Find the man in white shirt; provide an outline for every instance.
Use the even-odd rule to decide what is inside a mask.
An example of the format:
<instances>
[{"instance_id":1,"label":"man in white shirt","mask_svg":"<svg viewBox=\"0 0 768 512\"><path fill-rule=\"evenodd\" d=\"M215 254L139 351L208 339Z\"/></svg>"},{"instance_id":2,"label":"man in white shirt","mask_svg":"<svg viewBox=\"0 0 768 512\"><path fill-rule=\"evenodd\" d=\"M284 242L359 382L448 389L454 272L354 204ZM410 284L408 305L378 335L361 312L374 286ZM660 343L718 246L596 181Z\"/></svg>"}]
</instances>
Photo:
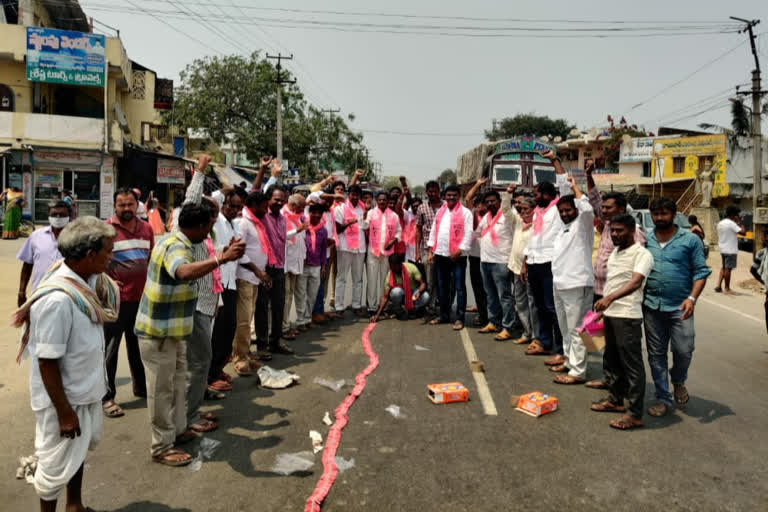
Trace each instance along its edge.
<instances>
[{"instance_id":1,"label":"man in white shirt","mask_svg":"<svg viewBox=\"0 0 768 512\"><path fill-rule=\"evenodd\" d=\"M84 216L70 223L58 236L58 249L65 260L57 262L29 299L15 314L14 325L25 327L19 359L27 355L31 358L29 383L31 404L36 420L35 447L38 463L34 478L34 486L40 498L41 511L55 511L58 497L66 486L67 492L67 510L85 510L81 498L82 479L86 455L101 438L103 417L100 401L108 389L104 362L105 344L103 321L116 321L119 305L119 292L116 284L104 274L112 258L113 240L117 233L113 227L93 217Z\"/></svg>"},{"instance_id":2,"label":"man in white shirt","mask_svg":"<svg viewBox=\"0 0 768 512\"><path fill-rule=\"evenodd\" d=\"M726 217L718 223L717 228L719 245L722 261L721 269L718 280L718 284L714 291L719 293L723 291L722 285L725 280L725 293L729 295L733 293L730 287L731 275L731 270L737 266L738 244L738 235L743 235L747 231L739 214L739 209L736 205L731 205L726 208Z\"/></svg>"},{"instance_id":3,"label":"man in white shirt","mask_svg":"<svg viewBox=\"0 0 768 512\"><path fill-rule=\"evenodd\" d=\"M563 360L562 338L554 304L552 277L552 257L555 239L562 225L557 208L558 188L561 195L567 195L569 191L567 176L558 158L551 149L540 155L552 161L556 171L556 183L544 182L538 183L534 188L534 199L537 205L534 211L532 228L528 244L524 251L524 260L520 277L530 284L535 305L538 314L540 327L538 341L532 342L526 350L526 355L548 355L554 352L555 356L547 360L547 364L562 364Z\"/></svg>"},{"instance_id":4,"label":"man in white shirt","mask_svg":"<svg viewBox=\"0 0 768 512\"><path fill-rule=\"evenodd\" d=\"M358 185L351 185L349 189L349 197L347 201L337 206L333 210L339 244L337 248L337 268L335 296L335 308L338 313L343 314L346 308L345 301L345 293L349 275L351 276L352 298L351 306L357 316L362 317L368 316L366 310L362 307L363 287L363 271L367 245L365 234L367 225L365 221L365 210L360 198L362 191Z\"/></svg>"},{"instance_id":5,"label":"man in white shirt","mask_svg":"<svg viewBox=\"0 0 768 512\"><path fill-rule=\"evenodd\" d=\"M251 321L254 317L259 285L263 283L267 288L273 283L265 271L268 260L269 244L265 229L261 220L267 214L269 203L269 196L259 192L253 192L246 199L245 207L249 210L238 223L236 237L245 243L245 252L239 261L236 273L237 299L236 306L236 315L237 323L234 342L233 359L234 368L238 375L245 377L253 375L253 370L261 366L250 354L250 327ZM260 228L256 223L261 223Z\"/></svg>"},{"instance_id":6,"label":"man in white shirt","mask_svg":"<svg viewBox=\"0 0 768 512\"><path fill-rule=\"evenodd\" d=\"M479 239L480 247L481 270L487 301L489 323L480 332L496 332L500 326L502 331L494 337L498 341L506 341L513 338L512 333L515 316L514 297L512 293L512 284L507 263L512 247L516 214L512 211L504 212L501 207L501 195L496 191L488 191L484 196L484 202L488 211L477 227L476 233Z\"/></svg>"},{"instance_id":7,"label":"man in white shirt","mask_svg":"<svg viewBox=\"0 0 768 512\"><path fill-rule=\"evenodd\" d=\"M654 265L654 259L650 252L635 240L635 219L630 215L622 214L611 218L610 235L615 248L607 261L607 274L604 290L604 297L595 303L595 310L603 313L606 343L603 359L603 368L610 396L591 405L591 410L599 412L625 412L624 399L629 400L629 414L610 422L610 427L626 430L643 426L642 418L645 389L645 371L642 347L643 291L646 280Z\"/></svg>"},{"instance_id":8,"label":"man in white shirt","mask_svg":"<svg viewBox=\"0 0 768 512\"><path fill-rule=\"evenodd\" d=\"M385 280L389 271L389 257L394 251L396 245L402 237L402 228L399 217L394 211L389 209L390 197L385 191L379 191L376 197L376 207L366 212L364 224L369 233L369 242L366 266L367 286L367 297L368 313L372 315L376 312L385 287Z\"/></svg>"},{"instance_id":9,"label":"man in white shirt","mask_svg":"<svg viewBox=\"0 0 768 512\"><path fill-rule=\"evenodd\" d=\"M591 257L594 241L594 211L587 197L581 191L573 178L569 178L573 195L561 195L557 205L561 222L561 226L554 241L552 260L552 268L555 305L559 327L562 335L564 355L551 367L551 371L561 374L554 379L555 383L571 385L584 383L587 369L587 350L576 328L581 326L585 315L591 308L593 301L593 293L594 277Z\"/></svg>"},{"instance_id":10,"label":"man in white shirt","mask_svg":"<svg viewBox=\"0 0 768 512\"><path fill-rule=\"evenodd\" d=\"M296 338L297 331L291 329L289 319L294 300L298 301L296 282L303 272L304 262L306 255L305 236L309 223L304 215L305 199L301 194L294 194L289 197L286 205L282 208L282 213L286 220L286 227L285 264L284 268L285 276L285 295L282 326L283 339L292 340Z\"/></svg>"},{"instance_id":11,"label":"man in white shirt","mask_svg":"<svg viewBox=\"0 0 768 512\"><path fill-rule=\"evenodd\" d=\"M230 391L232 387L223 371L229 356L231 355L237 320L236 310L237 302L237 288L236 277L238 265L237 260L220 265L221 280L224 290L221 295L222 304L218 309L213 327L212 342L212 357L208 379L209 390L217 392ZM222 250L228 246L232 238L236 238L236 229L234 221L238 218L244 206L247 195L243 188L235 188L220 197L215 194L211 197L220 202L220 211L213 229L215 236L215 250Z\"/></svg>"},{"instance_id":12,"label":"man in white shirt","mask_svg":"<svg viewBox=\"0 0 768 512\"><path fill-rule=\"evenodd\" d=\"M517 195L514 199L514 211L519 212L519 220L516 221L512 247L507 266L514 276L514 284L515 308L522 330L521 337L513 341L514 344L527 345L534 341L538 343L539 329L538 315L532 293L531 283L523 280L521 274L524 257L524 251L527 246L532 229L532 218L536 203L531 196ZM502 207L512 211L512 196L517 186L509 186L502 201Z\"/></svg>"},{"instance_id":13,"label":"man in white shirt","mask_svg":"<svg viewBox=\"0 0 768 512\"><path fill-rule=\"evenodd\" d=\"M452 304L451 295L451 282L454 286L456 294L456 321L453 326L453 330L461 330L464 326L467 294L465 281L467 258L467 254L471 246L473 230L473 216L471 211L459 203L460 192L457 186L448 186L445 190L445 202L435 216L428 241L427 263L434 263L436 267L439 293L440 317L429 322L433 325L449 322Z\"/></svg>"}]
</instances>

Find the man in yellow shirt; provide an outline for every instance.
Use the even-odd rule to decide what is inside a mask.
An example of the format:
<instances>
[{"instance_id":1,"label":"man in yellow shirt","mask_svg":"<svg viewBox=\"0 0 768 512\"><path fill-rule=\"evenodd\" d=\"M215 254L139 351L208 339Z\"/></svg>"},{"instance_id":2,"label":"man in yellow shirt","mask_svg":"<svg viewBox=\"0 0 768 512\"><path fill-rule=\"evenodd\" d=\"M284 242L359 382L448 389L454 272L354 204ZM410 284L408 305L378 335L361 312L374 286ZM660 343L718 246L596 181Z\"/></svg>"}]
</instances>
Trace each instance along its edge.
<instances>
[{"instance_id":1,"label":"man in yellow shirt","mask_svg":"<svg viewBox=\"0 0 768 512\"><path fill-rule=\"evenodd\" d=\"M409 263L404 263L404 254L394 254L389 257L390 270L386 278L384 291L377 311L370 319L371 323L377 323L390 300L394 308L400 318L407 319L409 315L414 315L424 310L429 301L429 295L426 291L426 285L416 265Z\"/></svg>"}]
</instances>

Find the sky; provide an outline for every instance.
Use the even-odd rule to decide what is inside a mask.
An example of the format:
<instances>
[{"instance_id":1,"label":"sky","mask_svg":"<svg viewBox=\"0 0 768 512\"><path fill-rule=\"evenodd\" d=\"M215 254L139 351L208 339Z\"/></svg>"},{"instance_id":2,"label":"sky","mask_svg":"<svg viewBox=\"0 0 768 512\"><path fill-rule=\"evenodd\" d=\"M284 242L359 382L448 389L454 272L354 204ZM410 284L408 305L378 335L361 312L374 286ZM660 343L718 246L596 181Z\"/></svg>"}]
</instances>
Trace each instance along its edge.
<instances>
[{"instance_id":1,"label":"sky","mask_svg":"<svg viewBox=\"0 0 768 512\"><path fill-rule=\"evenodd\" d=\"M619 28L645 21L654 26L699 25L712 22L730 23L729 16L764 20L756 28L762 67L768 71L768 3L764 0L732 0L728 2L678 1L611 2L583 1L514 2L498 0L412 0L366 1L252 0L82 0L86 15L118 29L130 58L156 71L160 77L177 79L180 71L195 59L215 52L247 54L256 49L294 55L295 60L284 65L293 72L309 101L322 109L341 109L341 115L355 114L352 128L363 132L373 160L381 163L384 176L405 175L415 185L436 177L444 168L455 168L457 156L482 142L492 120L527 112L563 118L583 129L605 124L606 116L622 117L655 132L660 125L695 129L700 122L729 125L728 95L740 84L749 84L754 62L745 34L726 33L624 38L633 32L613 32L609 38L586 37L576 30L567 33L578 37L550 37L563 32L515 32L516 37L486 37L500 27L578 28L595 26L584 21L610 22L601 27ZM453 27L483 27L482 31L460 29L474 37L310 29L276 19L350 23L339 27L358 30L365 24L406 24L410 32L425 31L412 25L435 25ZM191 15L162 21L140 12L144 9L186 11ZM107 12L106 5L124 6L134 12ZM289 12L285 9L334 11L338 14ZM212 19L224 15L241 20L238 25ZM514 19L542 20L538 23L510 21ZM381 13L414 16L398 19Z\"/></svg>"}]
</instances>

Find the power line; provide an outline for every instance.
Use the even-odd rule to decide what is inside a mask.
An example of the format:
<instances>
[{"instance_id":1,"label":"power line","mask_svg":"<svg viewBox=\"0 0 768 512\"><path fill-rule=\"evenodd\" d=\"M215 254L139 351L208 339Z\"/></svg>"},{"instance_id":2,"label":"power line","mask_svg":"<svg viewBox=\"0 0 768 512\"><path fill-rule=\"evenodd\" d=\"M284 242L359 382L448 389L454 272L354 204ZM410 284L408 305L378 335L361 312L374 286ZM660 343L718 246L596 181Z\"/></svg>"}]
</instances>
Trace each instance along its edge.
<instances>
[{"instance_id":1,"label":"power line","mask_svg":"<svg viewBox=\"0 0 768 512\"><path fill-rule=\"evenodd\" d=\"M453 133L447 132L422 132L399 130L366 129L359 129L355 131L366 133L408 136L446 137L476 137L483 134L485 130L479 130L475 132Z\"/></svg>"}]
</instances>

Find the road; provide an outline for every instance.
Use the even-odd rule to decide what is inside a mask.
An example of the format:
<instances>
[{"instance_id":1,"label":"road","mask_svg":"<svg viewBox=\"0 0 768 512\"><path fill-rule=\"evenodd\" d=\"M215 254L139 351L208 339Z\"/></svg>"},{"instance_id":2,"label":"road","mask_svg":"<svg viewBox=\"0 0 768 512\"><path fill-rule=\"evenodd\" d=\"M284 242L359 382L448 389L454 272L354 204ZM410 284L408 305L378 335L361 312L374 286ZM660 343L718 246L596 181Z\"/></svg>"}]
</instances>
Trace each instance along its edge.
<instances>
[{"instance_id":1,"label":"road","mask_svg":"<svg viewBox=\"0 0 768 512\"><path fill-rule=\"evenodd\" d=\"M381 362L350 412L338 454L356 465L340 474L324 505L323 511L400 511L591 510L737 511L768 510L768 444L765 439L768 410L768 346L760 295L747 291L733 298L713 293L711 282L696 311L697 345L689 381L691 400L686 408L662 419L646 417L646 428L624 433L608 428L609 416L589 412L588 407L602 392L553 384L540 358L525 357L522 348L467 331L472 346L486 366L485 377L497 415L487 415L460 336L447 326L429 327L416 320L380 322L370 338ZM289 368L302 376L300 385L276 392L257 387L253 380L235 379L230 397L207 407L220 415L222 428L208 436L222 443L210 461L206 460L199 471L164 467L150 462L148 417L143 401L131 399L125 354L121 354L117 399L128 412L122 419L105 419L105 439L87 460L84 489L87 504L98 510L127 512L248 511L301 511L323 470L319 453L311 469L286 477L272 471L276 455L311 450L309 430L328 433L322 419L326 410L332 413L350 387L337 393L313 383L315 377L351 380L368 362L359 340L366 323L349 319L324 331L312 333L294 341L297 356L277 358L273 367ZM34 423L27 392L28 364L15 365L17 332L3 327L0 369L0 458L0 502L7 511L35 510L37 500L32 487L13 477L19 456L33 453ZM8 318L13 308L19 265L12 259L21 242L0 242L0 271L8 277L0 283L0 316ZM510 395L537 390L558 396L561 410L537 420L515 411L509 404ZM426 384L457 379L470 389L470 402L435 406L426 399ZM600 356L590 356L591 376L600 375ZM384 409L393 404L400 406L405 417L396 419ZM736 279L747 279L742 263Z\"/></svg>"}]
</instances>

